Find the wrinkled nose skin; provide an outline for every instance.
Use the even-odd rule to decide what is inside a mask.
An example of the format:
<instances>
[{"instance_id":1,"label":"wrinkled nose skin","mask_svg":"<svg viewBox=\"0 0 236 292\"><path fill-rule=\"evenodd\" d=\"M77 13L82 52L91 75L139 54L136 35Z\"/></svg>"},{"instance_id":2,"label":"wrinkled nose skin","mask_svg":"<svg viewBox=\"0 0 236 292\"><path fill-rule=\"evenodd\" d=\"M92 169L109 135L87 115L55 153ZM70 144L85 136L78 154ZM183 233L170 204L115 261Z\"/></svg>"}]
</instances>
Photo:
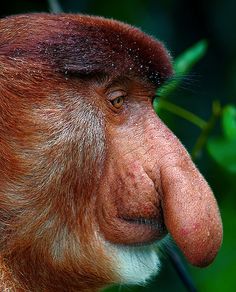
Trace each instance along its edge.
<instances>
[{"instance_id":1,"label":"wrinkled nose skin","mask_svg":"<svg viewBox=\"0 0 236 292\"><path fill-rule=\"evenodd\" d=\"M203 267L209 265L214 259L222 243L222 222L216 200L209 186L192 161L188 153L179 141L169 129L155 116L156 146L157 156L159 159L157 163L159 168L160 176L161 201L164 219L165 224L169 232L190 263L194 265Z\"/></svg>"},{"instance_id":2,"label":"wrinkled nose skin","mask_svg":"<svg viewBox=\"0 0 236 292\"><path fill-rule=\"evenodd\" d=\"M162 187L163 192L162 205L164 216L165 225L176 242L187 258L193 265L200 266L206 266L212 262L216 255L221 245L222 239L222 225L216 201L212 192L205 180L193 165L180 166L166 166L161 169Z\"/></svg>"}]
</instances>

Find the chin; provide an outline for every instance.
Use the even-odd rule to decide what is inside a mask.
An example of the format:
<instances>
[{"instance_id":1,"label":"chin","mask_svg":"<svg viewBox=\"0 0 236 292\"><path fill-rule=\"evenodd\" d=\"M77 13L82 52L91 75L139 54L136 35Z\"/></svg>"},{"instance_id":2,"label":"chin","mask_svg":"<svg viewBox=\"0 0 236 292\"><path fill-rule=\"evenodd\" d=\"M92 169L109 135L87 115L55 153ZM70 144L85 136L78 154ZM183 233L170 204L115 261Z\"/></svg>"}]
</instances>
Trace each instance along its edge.
<instances>
[{"instance_id":1,"label":"chin","mask_svg":"<svg viewBox=\"0 0 236 292\"><path fill-rule=\"evenodd\" d=\"M120 280L120 284L133 284L145 285L153 276L157 275L160 270L161 265L160 258L160 247L166 239L150 244L146 245L133 246L127 245L116 245L106 242L105 245L108 252L111 256L115 263L116 268L116 272Z\"/></svg>"}]
</instances>

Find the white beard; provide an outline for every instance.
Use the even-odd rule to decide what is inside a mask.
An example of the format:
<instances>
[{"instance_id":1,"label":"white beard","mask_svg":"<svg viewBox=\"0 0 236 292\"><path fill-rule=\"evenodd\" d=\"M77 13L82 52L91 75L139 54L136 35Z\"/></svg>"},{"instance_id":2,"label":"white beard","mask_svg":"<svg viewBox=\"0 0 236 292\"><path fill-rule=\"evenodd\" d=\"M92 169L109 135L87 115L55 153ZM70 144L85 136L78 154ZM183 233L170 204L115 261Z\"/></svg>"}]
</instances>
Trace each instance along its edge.
<instances>
[{"instance_id":1,"label":"white beard","mask_svg":"<svg viewBox=\"0 0 236 292\"><path fill-rule=\"evenodd\" d=\"M157 248L155 244L150 246L135 247L119 246L114 246L114 252L113 256L116 259L117 271L123 284L144 284L153 276L157 274L160 269L160 262L159 257L157 254Z\"/></svg>"}]
</instances>

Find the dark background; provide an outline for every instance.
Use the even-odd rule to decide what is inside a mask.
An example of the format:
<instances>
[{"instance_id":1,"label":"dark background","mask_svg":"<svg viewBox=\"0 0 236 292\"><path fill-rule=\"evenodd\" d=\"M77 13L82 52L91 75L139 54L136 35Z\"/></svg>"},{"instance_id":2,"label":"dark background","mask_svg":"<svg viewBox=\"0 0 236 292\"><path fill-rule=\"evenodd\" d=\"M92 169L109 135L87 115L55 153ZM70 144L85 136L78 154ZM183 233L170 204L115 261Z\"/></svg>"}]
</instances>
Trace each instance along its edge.
<instances>
[{"instance_id":1,"label":"dark background","mask_svg":"<svg viewBox=\"0 0 236 292\"><path fill-rule=\"evenodd\" d=\"M180 87L171 98L172 102L195 113L207 121L211 114L213 100L219 100L222 105L231 104L236 105L236 0L201 0L197 1L181 0L122 0L118 1L92 0L61 0L60 4L64 12L77 12L114 18L139 27L144 31L163 41L174 57L203 38L208 40L209 45L206 55L194 68ZM207 152L205 147L195 162L208 180L214 191L220 206L224 227L224 240L222 248L215 262L209 267L205 269L194 268L186 265L199 291L236 291L236 207L236 174L229 172L220 166ZM186 291L181 281L164 255L163 259L164 263L161 274L150 285L145 288L140 287L122 288L118 291ZM200 131L196 126L176 116L166 113L164 117L169 126L173 130L190 152L195 143ZM0 17L14 14L31 12L50 11L48 1L20 0L0 1ZM221 135L220 118L209 136Z\"/></svg>"}]
</instances>

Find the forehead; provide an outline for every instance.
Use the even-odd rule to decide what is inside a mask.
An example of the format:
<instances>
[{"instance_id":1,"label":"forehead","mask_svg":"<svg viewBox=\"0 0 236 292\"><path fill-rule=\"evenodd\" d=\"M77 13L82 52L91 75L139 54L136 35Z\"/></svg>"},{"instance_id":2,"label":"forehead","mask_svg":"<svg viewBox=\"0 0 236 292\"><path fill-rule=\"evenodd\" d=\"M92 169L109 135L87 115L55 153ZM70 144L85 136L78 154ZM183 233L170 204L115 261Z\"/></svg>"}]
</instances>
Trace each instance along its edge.
<instances>
[{"instance_id":1,"label":"forehead","mask_svg":"<svg viewBox=\"0 0 236 292\"><path fill-rule=\"evenodd\" d=\"M4 44L9 54L17 54L18 57L26 55L33 58L38 58L47 64L54 70L67 74L89 75L94 74L107 74L111 76L121 75L130 76L138 76L143 79L152 83L157 87L172 75L172 68L169 54L161 43L142 32L138 29L114 20L108 20L103 18L77 15L70 15L66 14L62 15L34 14L35 15L20 16L6 19L8 30L12 31L11 35L12 39ZM5 24L2 22L0 26L2 32L1 26Z\"/></svg>"}]
</instances>

